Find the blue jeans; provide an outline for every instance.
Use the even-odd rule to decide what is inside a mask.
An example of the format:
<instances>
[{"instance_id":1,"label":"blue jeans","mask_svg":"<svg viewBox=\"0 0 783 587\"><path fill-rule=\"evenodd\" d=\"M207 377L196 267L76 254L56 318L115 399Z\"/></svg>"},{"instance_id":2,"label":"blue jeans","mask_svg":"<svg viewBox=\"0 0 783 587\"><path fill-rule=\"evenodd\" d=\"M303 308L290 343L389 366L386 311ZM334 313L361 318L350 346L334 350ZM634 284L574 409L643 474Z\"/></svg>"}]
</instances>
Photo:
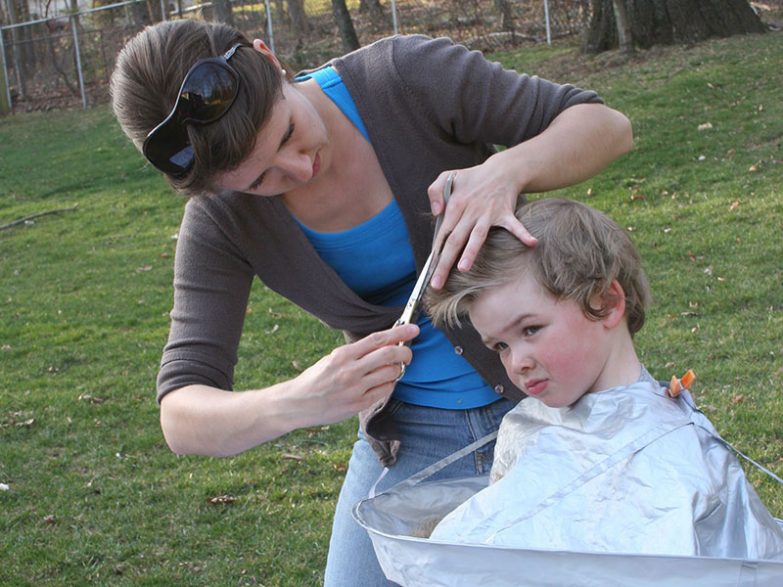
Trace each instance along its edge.
<instances>
[{"instance_id":1,"label":"blue jeans","mask_svg":"<svg viewBox=\"0 0 783 587\"><path fill-rule=\"evenodd\" d=\"M378 485L377 493L387 489L444 457L497 429L503 416L515 405L505 398L484 407L468 410L447 410L417 406L393 400L388 407L395 420L401 439L401 447L397 461ZM370 587L395 585L385 578L375 556L369 536L352 518L352 509L361 500L367 497L370 489L384 469L361 431L354 446L336 508L324 580L324 587ZM491 467L494 447L493 441L472 454L462 458L439 472L430 479L487 475Z\"/></svg>"}]
</instances>

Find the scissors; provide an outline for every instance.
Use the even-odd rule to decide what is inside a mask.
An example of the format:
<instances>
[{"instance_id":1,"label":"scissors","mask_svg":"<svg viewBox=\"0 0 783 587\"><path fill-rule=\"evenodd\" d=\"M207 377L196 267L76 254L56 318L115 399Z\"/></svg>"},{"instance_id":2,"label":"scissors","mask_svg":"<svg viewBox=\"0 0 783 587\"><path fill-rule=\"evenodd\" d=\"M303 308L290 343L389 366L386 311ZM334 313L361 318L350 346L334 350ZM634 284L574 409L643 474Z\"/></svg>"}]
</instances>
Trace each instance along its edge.
<instances>
[{"instance_id":1,"label":"scissors","mask_svg":"<svg viewBox=\"0 0 783 587\"><path fill-rule=\"evenodd\" d=\"M452 172L448 175L444 189L443 197L444 201L444 209L437 218L434 230L433 247L426 261L409 297L400 318L396 321L395 326L412 323L416 321L420 312L423 295L432 278L440 256L440 250L434 247L443 219L446 205L451 195L456 172ZM397 382L404 376L406 369L405 363L400 364L400 373L397 378ZM405 344L401 342L401 346Z\"/></svg>"}]
</instances>

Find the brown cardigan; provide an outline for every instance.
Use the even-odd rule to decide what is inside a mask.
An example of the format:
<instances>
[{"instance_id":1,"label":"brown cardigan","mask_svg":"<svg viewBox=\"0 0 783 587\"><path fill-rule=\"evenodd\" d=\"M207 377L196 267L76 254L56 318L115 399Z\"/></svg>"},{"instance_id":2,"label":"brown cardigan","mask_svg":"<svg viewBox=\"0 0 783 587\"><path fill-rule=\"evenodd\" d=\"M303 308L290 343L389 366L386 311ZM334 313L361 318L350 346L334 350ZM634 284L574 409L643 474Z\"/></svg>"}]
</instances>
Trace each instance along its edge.
<instances>
[{"instance_id":1,"label":"brown cardigan","mask_svg":"<svg viewBox=\"0 0 783 587\"><path fill-rule=\"evenodd\" d=\"M512 72L446 39L432 39L422 36L398 36L382 40L331 62L342 78L357 105L382 168L403 213L419 271L428 255L433 234L426 189L442 170L477 165L494 152L493 144L512 146L541 133L563 109L578 103L601 102L595 93ZM345 331L348 341L391 326L402 308L377 306L360 299L321 259L279 199L235 193L192 198L187 202L177 245L171 330L157 379L158 400L171 391L194 383L232 390L233 374L252 279L257 275L270 288L334 328ZM471 327L445 332L455 347L499 394L517 400L525 396L508 379L495 353L485 348ZM399 445L390 422L383 418L384 401L359 417L373 446L385 466L394 463Z\"/></svg>"}]
</instances>

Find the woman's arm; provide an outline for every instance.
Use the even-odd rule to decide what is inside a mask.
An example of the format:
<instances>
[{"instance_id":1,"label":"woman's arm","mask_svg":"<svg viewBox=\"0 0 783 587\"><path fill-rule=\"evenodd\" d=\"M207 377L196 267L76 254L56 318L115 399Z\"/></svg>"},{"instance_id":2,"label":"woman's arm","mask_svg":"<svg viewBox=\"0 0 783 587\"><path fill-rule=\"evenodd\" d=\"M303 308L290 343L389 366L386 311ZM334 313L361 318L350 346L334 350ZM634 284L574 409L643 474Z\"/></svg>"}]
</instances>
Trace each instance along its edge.
<instances>
[{"instance_id":1,"label":"woman's arm","mask_svg":"<svg viewBox=\"0 0 783 587\"><path fill-rule=\"evenodd\" d=\"M549 191L577 183L595 175L617 158L633 148L632 126L625 115L602 104L588 103L571 106L558 115L544 131L532 138L494 155L480 165L458 171L450 201L444 218L442 235L448 235L432 283L433 287L441 287L450 269L459 258L458 268L463 271L469 270L491 226L504 227L532 247L536 241L516 219L514 212L519 193ZM433 214L439 214L443 208L442 194L446 179L451 170L447 170L429 187L429 196Z\"/></svg>"},{"instance_id":2,"label":"woman's arm","mask_svg":"<svg viewBox=\"0 0 783 587\"><path fill-rule=\"evenodd\" d=\"M161 426L168 445L174 453L225 456L237 454L296 429L310 426L329 424L347 419L392 393L402 363L410 363L411 349L398 343L413 340L419 331L416 325L404 325L370 335L354 343L341 346L293 379L262 389L234 393L205 385L189 385L170 392L161 399Z\"/></svg>"}]
</instances>

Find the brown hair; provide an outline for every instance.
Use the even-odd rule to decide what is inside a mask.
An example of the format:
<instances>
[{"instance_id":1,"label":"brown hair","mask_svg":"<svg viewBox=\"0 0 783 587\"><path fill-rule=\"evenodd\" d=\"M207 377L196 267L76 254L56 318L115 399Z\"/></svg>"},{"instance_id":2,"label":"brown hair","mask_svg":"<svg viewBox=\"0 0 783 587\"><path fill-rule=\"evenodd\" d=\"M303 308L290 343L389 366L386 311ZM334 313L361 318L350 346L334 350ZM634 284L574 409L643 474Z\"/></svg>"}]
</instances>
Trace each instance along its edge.
<instances>
[{"instance_id":1,"label":"brown hair","mask_svg":"<svg viewBox=\"0 0 783 587\"><path fill-rule=\"evenodd\" d=\"M120 52L111 80L111 94L113 111L123 130L140 151L147 134L167 116L175 104L182 81L189 68L199 59L221 55L235 44L240 43L251 48L240 48L231 59L230 64L238 73L240 80L239 94L229 111L215 123L204 125L186 125L195 156L195 165L183 178L166 177L173 188L190 196L216 190L211 182L216 174L231 170L238 166L254 147L257 134L266 122L275 103L282 95L282 75L272 62L253 49L248 39L235 28L219 23L184 20L162 22L146 28L131 39Z\"/></svg>"},{"instance_id":2,"label":"brown hair","mask_svg":"<svg viewBox=\"0 0 783 587\"><path fill-rule=\"evenodd\" d=\"M503 228L492 228L470 271L463 273L453 268L442 290L430 290L427 299L429 313L436 325L457 324L485 289L505 285L526 271L531 272L540 284L558 300L571 299L578 303L588 318L598 320L606 315L608 309L592 307L591 301L597 295L605 295L614 279L620 283L626 296L626 318L631 335L639 331L643 325L651 293L638 253L626 232L605 215L579 202L561 199L544 199L520 204L516 213L517 218L539 242L535 247L529 248Z\"/></svg>"}]
</instances>

